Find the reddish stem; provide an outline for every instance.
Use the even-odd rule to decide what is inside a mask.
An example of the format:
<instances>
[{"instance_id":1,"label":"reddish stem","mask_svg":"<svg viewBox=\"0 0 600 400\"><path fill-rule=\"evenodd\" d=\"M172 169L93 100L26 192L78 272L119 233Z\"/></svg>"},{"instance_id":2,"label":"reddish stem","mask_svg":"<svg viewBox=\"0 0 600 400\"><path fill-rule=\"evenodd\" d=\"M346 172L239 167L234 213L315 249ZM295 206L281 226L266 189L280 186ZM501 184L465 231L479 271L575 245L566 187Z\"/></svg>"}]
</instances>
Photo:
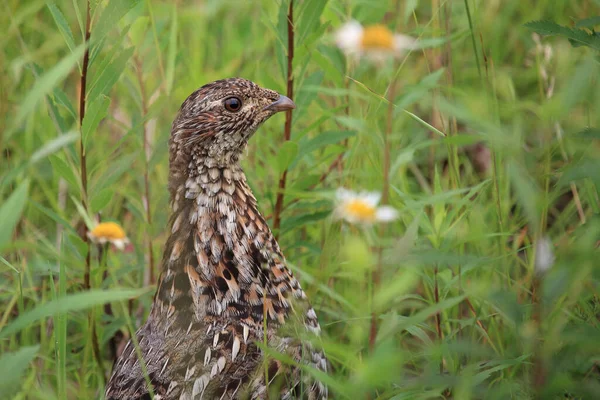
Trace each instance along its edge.
<instances>
[{"instance_id":1,"label":"reddish stem","mask_svg":"<svg viewBox=\"0 0 600 400\"><path fill-rule=\"evenodd\" d=\"M287 23L288 37L287 50L288 48L287 59L287 97L293 100L293 67L294 45L294 31L293 8L293 0L290 0L288 10ZM281 220L281 214L283 209L284 195L287 177L287 168L282 174L279 181L275 207L274 212L273 228L276 240L278 239ZM286 119L284 129L284 141L289 141L291 137L292 113L290 109L286 113Z\"/></svg>"},{"instance_id":2,"label":"reddish stem","mask_svg":"<svg viewBox=\"0 0 600 400\"><path fill-rule=\"evenodd\" d=\"M85 116L86 102L86 87L89 59L89 43L91 32L91 26L90 5L88 0L86 14L86 30L84 42L85 48L81 75L80 80L79 109L79 116L80 128L82 128L83 122ZM80 160L81 174L80 176L82 188L82 206L87 212L87 164L86 155L83 137L83 132L81 129L80 152ZM91 262L90 255L90 248L87 233L87 227L83 228L83 239L88 245L88 251L86 257L86 262L84 276L84 289L90 290L90 266Z\"/></svg>"}]
</instances>

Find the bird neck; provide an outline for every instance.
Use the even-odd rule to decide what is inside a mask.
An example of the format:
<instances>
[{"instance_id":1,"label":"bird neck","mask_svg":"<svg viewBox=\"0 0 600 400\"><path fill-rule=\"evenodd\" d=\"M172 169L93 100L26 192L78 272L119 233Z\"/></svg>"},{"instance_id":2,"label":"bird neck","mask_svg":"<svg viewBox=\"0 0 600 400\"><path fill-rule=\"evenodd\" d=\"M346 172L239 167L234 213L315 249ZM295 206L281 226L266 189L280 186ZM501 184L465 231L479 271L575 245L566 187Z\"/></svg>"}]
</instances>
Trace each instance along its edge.
<instances>
[{"instance_id":1,"label":"bird neck","mask_svg":"<svg viewBox=\"0 0 600 400\"><path fill-rule=\"evenodd\" d=\"M176 182L170 181L172 214L170 220L170 235L167 241L153 310L167 317L162 320L179 320L179 326L184 330L190 323L190 314L195 314L199 321L208 315L257 321L262 321L263 310L267 311L272 320L283 322L288 306L283 293L289 290L300 290L298 283L287 268L279 247L263 217L258 210L256 200L249 187L242 169L238 162L225 166L212 159L204 158L192 159L187 165L187 173ZM301 290L297 296L303 297Z\"/></svg>"}]
</instances>

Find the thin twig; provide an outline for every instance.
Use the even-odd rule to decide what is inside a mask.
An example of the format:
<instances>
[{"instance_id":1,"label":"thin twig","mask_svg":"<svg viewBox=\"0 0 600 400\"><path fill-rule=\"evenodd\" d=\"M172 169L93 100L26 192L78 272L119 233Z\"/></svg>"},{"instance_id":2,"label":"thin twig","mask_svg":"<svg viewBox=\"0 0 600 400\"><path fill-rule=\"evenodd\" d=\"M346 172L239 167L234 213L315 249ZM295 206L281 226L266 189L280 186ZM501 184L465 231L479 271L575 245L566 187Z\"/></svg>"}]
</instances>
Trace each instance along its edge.
<instances>
[{"instance_id":1,"label":"thin twig","mask_svg":"<svg viewBox=\"0 0 600 400\"><path fill-rule=\"evenodd\" d=\"M394 103L396 90L396 80L392 80L388 94L388 104L386 120L386 127L383 138L383 180L381 204L388 204L389 200L389 174L391 161L390 148L390 140L393 124ZM375 293L380 286L383 267L383 248L378 245L377 252L377 263L372 274L372 289ZM377 322L378 318L374 310L371 316L371 320L369 338L369 346L370 352L374 350L378 327ZM382 237L385 233L385 225L380 225L380 234Z\"/></svg>"},{"instance_id":2,"label":"thin twig","mask_svg":"<svg viewBox=\"0 0 600 400\"><path fill-rule=\"evenodd\" d=\"M480 320L474 307L468 297L465 297L465 302L472 314L475 319L476 324L486 333L489 338L489 333L485 326L484 325ZM487 340L487 338L484 338L484 344Z\"/></svg>"},{"instance_id":3,"label":"thin twig","mask_svg":"<svg viewBox=\"0 0 600 400\"><path fill-rule=\"evenodd\" d=\"M293 68L294 46L294 31L293 8L293 0L290 0L288 9L287 24L288 35L287 48L287 97L293 100ZM280 177L274 212L273 227L276 239L278 238L284 199L284 193L286 185L287 175L287 168ZM292 112L289 109L286 113L286 119L284 129L284 141L289 141L291 137Z\"/></svg>"},{"instance_id":4,"label":"thin twig","mask_svg":"<svg viewBox=\"0 0 600 400\"><path fill-rule=\"evenodd\" d=\"M541 336L542 314L542 303L541 298L543 278L541 274L534 272L533 281L532 279L531 299L533 311L532 320L536 330L536 341L533 362L533 366L531 374L532 384L536 394L536 399L541 399L543 396L543 391L545 386L546 376L546 371L543 352L543 344Z\"/></svg>"},{"instance_id":5,"label":"thin twig","mask_svg":"<svg viewBox=\"0 0 600 400\"><path fill-rule=\"evenodd\" d=\"M80 81L79 106L79 119L81 135L80 146L80 175L82 190L81 202L86 211L88 210L87 187L87 167L86 152L83 135L83 122L85 117L86 105L86 89L89 60L89 45L91 33L91 22L90 1L86 1L86 25L84 41L85 50L83 60ZM106 376L103 364L95 322L93 309L88 316L91 332L92 350L93 354L101 373L103 382ZM88 248L86 259L84 278L84 290L89 290L91 287L90 277L91 255L91 247L87 235L87 227L83 226L83 239L86 243Z\"/></svg>"},{"instance_id":6,"label":"thin twig","mask_svg":"<svg viewBox=\"0 0 600 400\"><path fill-rule=\"evenodd\" d=\"M344 153L345 152L341 152L336 158L329 166L327 170L321 175L317 184L314 184L308 187L308 191L315 189L317 185L323 183L327 178L339 165L343 161ZM296 203L301 199L295 198L282 206L282 212L287 209L292 205ZM269 214L266 218L267 220L271 219L273 215Z\"/></svg>"},{"instance_id":7,"label":"thin twig","mask_svg":"<svg viewBox=\"0 0 600 400\"><path fill-rule=\"evenodd\" d=\"M86 29L84 41L85 50L80 81L79 108L79 119L81 131L80 150L80 177L82 188L82 194L81 198L83 207L87 212L87 167L86 152L84 144L83 131L82 126L85 115L86 103L86 87L89 59L89 43L91 31L90 1L88 0L86 8ZM90 246L87 235L87 227L83 227L83 240L87 243L88 249L86 257L86 261L84 277L84 289L90 290Z\"/></svg>"},{"instance_id":8,"label":"thin twig","mask_svg":"<svg viewBox=\"0 0 600 400\"><path fill-rule=\"evenodd\" d=\"M477 68L480 79L483 80L479 59L476 42L473 24L469 5L468 0L464 0L465 8L468 20L470 32L471 34L471 39Z\"/></svg>"},{"instance_id":9,"label":"thin twig","mask_svg":"<svg viewBox=\"0 0 600 400\"><path fill-rule=\"evenodd\" d=\"M438 266L436 265L434 272L434 300L436 305L439 304L439 296L438 273ZM440 343L443 338L443 335L441 327L441 311L439 311L435 314L436 326L436 330ZM440 364L440 373L443 373L443 361Z\"/></svg>"},{"instance_id":10,"label":"thin twig","mask_svg":"<svg viewBox=\"0 0 600 400\"><path fill-rule=\"evenodd\" d=\"M100 370L102 382L102 385L105 385L106 373L102 360L102 356L99 345L99 341L97 332L95 319L93 316L93 309L90 313L91 332L92 338L92 348L94 355L96 361Z\"/></svg>"},{"instance_id":11,"label":"thin twig","mask_svg":"<svg viewBox=\"0 0 600 400\"><path fill-rule=\"evenodd\" d=\"M137 54L136 54L134 58L136 66L136 74L140 88L141 103L142 109L142 117L145 121L143 124L143 136L144 158L144 185L145 207L147 222L148 227L146 237L148 253L149 271L149 276L150 284L155 284L155 265L153 252L152 235L152 223L151 202L150 193L149 174L150 146L149 142L147 121L145 117L148 113L148 107L145 88L142 75L142 64Z\"/></svg>"}]
</instances>

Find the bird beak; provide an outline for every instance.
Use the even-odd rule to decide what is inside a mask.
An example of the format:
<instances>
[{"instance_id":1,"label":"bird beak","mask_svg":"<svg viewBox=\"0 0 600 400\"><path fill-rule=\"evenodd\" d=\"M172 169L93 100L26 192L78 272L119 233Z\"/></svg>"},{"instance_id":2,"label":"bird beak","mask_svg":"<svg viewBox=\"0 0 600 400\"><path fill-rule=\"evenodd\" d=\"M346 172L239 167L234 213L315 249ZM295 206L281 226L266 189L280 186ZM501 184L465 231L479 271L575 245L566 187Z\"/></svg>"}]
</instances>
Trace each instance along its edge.
<instances>
[{"instance_id":1,"label":"bird beak","mask_svg":"<svg viewBox=\"0 0 600 400\"><path fill-rule=\"evenodd\" d=\"M264 107L263 110L269 110L274 112L275 113L277 112L291 110L296 108L296 106L294 102L289 98L283 95L280 95L278 99L274 102Z\"/></svg>"}]
</instances>

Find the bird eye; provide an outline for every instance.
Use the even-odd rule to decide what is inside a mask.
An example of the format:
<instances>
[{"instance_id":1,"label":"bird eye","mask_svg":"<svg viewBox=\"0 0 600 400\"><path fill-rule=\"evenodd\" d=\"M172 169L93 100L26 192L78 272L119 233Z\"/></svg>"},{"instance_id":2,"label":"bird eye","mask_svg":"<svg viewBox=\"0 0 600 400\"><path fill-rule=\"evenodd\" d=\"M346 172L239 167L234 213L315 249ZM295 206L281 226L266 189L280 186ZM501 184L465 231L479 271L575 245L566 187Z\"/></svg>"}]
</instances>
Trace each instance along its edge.
<instances>
[{"instance_id":1,"label":"bird eye","mask_svg":"<svg viewBox=\"0 0 600 400\"><path fill-rule=\"evenodd\" d=\"M240 99L236 97L230 97L224 100L224 105L227 110L231 112L236 112L240 110L242 106L242 103Z\"/></svg>"}]
</instances>

